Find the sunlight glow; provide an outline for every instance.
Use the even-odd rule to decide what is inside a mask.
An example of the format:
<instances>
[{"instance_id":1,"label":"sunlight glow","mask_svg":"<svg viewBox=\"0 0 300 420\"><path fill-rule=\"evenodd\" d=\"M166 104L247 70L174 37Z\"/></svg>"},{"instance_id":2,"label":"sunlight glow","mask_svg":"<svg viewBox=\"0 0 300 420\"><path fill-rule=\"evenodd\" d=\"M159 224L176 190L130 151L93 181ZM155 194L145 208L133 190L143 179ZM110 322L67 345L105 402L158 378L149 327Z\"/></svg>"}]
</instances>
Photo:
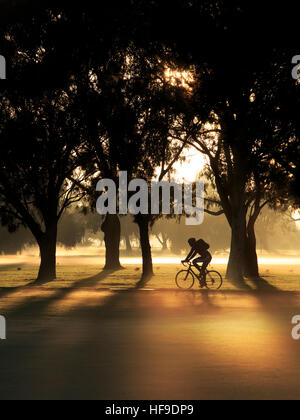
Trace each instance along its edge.
<instances>
[{"instance_id":1,"label":"sunlight glow","mask_svg":"<svg viewBox=\"0 0 300 420\"><path fill-rule=\"evenodd\" d=\"M205 163L205 157L199 153L196 149L191 148L186 150L183 154L184 160L180 162L180 161L176 162L174 166L174 170L175 172L172 178L177 182L188 182L192 183L196 180L200 172L204 169Z\"/></svg>"},{"instance_id":2,"label":"sunlight glow","mask_svg":"<svg viewBox=\"0 0 300 420\"><path fill-rule=\"evenodd\" d=\"M297 212L296 210L292 216L294 219L296 223L297 229L300 230L300 210L297 210Z\"/></svg>"},{"instance_id":3,"label":"sunlight glow","mask_svg":"<svg viewBox=\"0 0 300 420\"><path fill-rule=\"evenodd\" d=\"M186 90L191 91L192 89L191 85L194 83L195 79L192 72L190 71L183 71L173 70L169 68L168 67L165 71L165 77L167 82L168 82L173 86L180 86L186 89Z\"/></svg>"},{"instance_id":4,"label":"sunlight glow","mask_svg":"<svg viewBox=\"0 0 300 420\"><path fill-rule=\"evenodd\" d=\"M69 266L82 265L84 266L104 264L105 258L105 252L104 248L92 247L76 247L76 249L66 249L58 245L57 259L58 263L58 269L62 266ZM10 256L1 256L0 261L0 268L3 267L1 271L7 271L3 269L8 264L7 272L12 272L17 271L14 265L27 266L38 266L40 260L39 255L39 251L37 247L32 247L23 250L22 254ZM300 266L300 259L296 252L289 255L279 257L276 255L265 256L259 254L259 265L292 266ZM167 264L180 265L181 257L170 254L162 257L153 256L153 263L158 265ZM142 265L142 257L121 257L121 263L125 265ZM222 265L226 265L228 262L228 255L215 255L211 264Z\"/></svg>"},{"instance_id":5,"label":"sunlight glow","mask_svg":"<svg viewBox=\"0 0 300 420\"><path fill-rule=\"evenodd\" d=\"M112 292L103 290L99 291L91 290L74 290L69 292L65 295L63 299L56 299L47 307L47 311L59 314L67 313L71 311L79 308L83 306L88 307L99 307L104 305L107 301L113 294Z\"/></svg>"}]
</instances>

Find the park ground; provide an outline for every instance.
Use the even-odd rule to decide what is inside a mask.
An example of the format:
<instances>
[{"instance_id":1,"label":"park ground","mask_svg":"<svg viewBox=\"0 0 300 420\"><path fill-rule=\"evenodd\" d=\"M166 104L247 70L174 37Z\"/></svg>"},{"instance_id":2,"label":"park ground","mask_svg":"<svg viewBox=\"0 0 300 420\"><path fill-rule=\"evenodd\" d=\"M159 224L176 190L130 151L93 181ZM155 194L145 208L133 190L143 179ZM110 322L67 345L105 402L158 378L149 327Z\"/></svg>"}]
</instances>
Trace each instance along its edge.
<instances>
[{"instance_id":1,"label":"park ground","mask_svg":"<svg viewBox=\"0 0 300 420\"><path fill-rule=\"evenodd\" d=\"M142 291L134 289L141 273L139 266L132 264L117 272L101 272L98 265L76 265L75 260L72 264L58 265L58 280L41 286L32 284L37 266L4 263L0 267L0 314L7 318L7 341L0 341L0 399L108 399L112 400L147 399L300 399L300 341L294 341L291 336L293 316L300 314L300 265L262 265L262 274L272 287L258 290L249 282L249 290L239 290L226 281L221 292L200 291L197 287L187 292L177 291L173 281L179 264L155 264L155 276ZM226 267L214 264L214 268L224 273Z\"/></svg>"}]
</instances>

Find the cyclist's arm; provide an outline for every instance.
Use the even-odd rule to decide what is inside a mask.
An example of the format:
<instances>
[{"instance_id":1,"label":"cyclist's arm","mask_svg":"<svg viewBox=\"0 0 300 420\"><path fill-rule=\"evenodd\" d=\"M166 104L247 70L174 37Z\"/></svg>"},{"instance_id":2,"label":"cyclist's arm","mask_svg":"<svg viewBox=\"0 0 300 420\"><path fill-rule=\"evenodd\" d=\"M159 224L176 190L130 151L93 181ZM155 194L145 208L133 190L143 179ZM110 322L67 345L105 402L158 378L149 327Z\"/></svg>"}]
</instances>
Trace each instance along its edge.
<instances>
[{"instance_id":1,"label":"cyclist's arm","mask_svg":"<svg viewBox=\"0 0 300 420\"><path fill-rule=\"evenodd\" d=\"M187 263L188 262L192 259L197 255L197 251L193 249L192 249L190 253L188 255L186 259Z\"/></svg>"}]
</instances>

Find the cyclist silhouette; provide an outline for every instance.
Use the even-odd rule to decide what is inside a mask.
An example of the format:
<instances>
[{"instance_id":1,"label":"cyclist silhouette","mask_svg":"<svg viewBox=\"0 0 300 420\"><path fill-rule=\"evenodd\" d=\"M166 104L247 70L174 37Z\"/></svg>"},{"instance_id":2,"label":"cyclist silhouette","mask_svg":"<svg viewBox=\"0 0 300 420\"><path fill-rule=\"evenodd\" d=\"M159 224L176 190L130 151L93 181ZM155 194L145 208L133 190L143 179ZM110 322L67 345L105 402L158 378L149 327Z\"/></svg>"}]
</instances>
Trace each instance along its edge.
<instances>
[{"instance_id":1,"label":"cyclist silhouette","mask_svg":"<svg viewBox=\"0 0 300 420\"><path fill-rule=\"evenodd\" d=\"M202 239L198 240L198 241L194 238L190 238L188 241L189 245L191 246L191 250L186 259L181 262L185 263L190 262L193 258L193 265L197 268L200 273L201 276L205 275L205 272L208 266L212 260L212 256L208 250L209 250L210 246ZM195 259L194 258L198 255L200 255L201 256ZM199 264L202 263L202 268Z\"/></svg>"}]
</instances>

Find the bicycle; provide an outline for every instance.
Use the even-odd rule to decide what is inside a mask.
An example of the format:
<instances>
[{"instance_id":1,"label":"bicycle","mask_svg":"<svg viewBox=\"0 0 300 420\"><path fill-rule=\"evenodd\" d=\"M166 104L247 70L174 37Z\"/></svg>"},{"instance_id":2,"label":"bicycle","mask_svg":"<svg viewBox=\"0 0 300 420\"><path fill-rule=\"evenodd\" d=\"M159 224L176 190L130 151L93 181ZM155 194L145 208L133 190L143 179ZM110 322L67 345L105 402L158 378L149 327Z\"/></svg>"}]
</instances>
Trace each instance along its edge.
<instances>
[{"instance_id":1,"label":"bicycle","mask_svg":"<svg viewBox=\"0 0 300 420\"><path fill-rule=\"evenodd\" d=\"M218 290L222 287L223 283L223 279L220 273L216 271L210 271L206 269L204 274L198 274L192 269L193 265L191 261L187 263L181 263L186 267L188 263L188 270L181 270L176 276L175 281L178 288L187 290L192 288L195 284L195 280L198 279L200 284L200 287L203 288L205 287L210 290Z\"/></svg>"}]
</instances>

